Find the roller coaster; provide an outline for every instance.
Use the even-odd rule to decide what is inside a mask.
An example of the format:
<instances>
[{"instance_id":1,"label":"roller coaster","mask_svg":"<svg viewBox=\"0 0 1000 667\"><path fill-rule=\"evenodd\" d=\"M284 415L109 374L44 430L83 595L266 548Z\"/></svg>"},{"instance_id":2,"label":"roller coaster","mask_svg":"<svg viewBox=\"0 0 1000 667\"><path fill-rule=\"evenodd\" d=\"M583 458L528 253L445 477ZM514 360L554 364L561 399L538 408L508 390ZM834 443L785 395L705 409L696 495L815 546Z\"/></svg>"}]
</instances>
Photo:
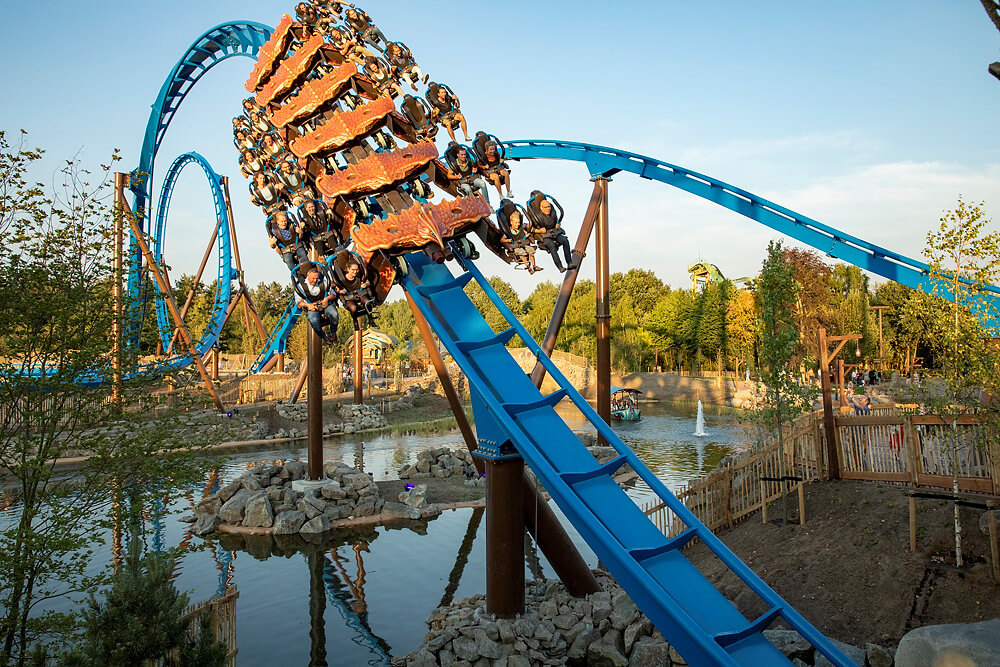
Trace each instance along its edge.
<instances>
[{"instance_id":1,"label":"roller coaster","mask_svg":"<svg viewBox=\"0 0 1000 667\"><path fill-rule=\"evenodd\" d=\"M473 233L485 248L510 264L523 264L537 246L522 230L553 238L562 216L557 200L537 190L523 206L511 199L508 160L564 160L584 163L590 178L605 182L596 189L587 218L595 218L608 177L626 172L692 193L875 275L931 292L929 266L838 230L714 178L644 155L583 143L547 140L502 141L480 132L470 147L456 142L456 128L471 142L457 96L446 84L430 82L402 42L390 42L364 11L344 3L302 2L274 28L251 22L222 23L199 37L183 55L160 89L146 128L139 164L128 179L133 223L129 254L127 343L137 347L146 302L155 297L160 344L169 357L156 365L175 369L201 360L215 345L239 299L264 333L243 285L226 180L194 151L180 156L168 168L153 221L148 209L157 150L182 100L214 65L239 55L256 61L245 88L251 94L233 123L236 144L254 203L264 211L270 243L287 265L297 293L268 337L250 372L269 370L301 313L314 311L325 294L347 306L358 327L398 284L469 379L480 455L491 460L522 457L584 538L656 626L691 664L776 664L788 662L762 632L780 617L837 666L851 661L728 550L633 454L556 368L479 272ZM197 342L184 337L189 350L169 356L184 325L162 271L164 238L173 186L180 171L191 163L200 166L212 191L216 221L199 277L214 246L218 253L218 279L209 324ZM768 605L767 613L747 620L685 557L680 548L697 537ZM613 481L612 474L627 463L687 527L677 537L666 538ZM608 464L598 465L553 409L563 399L571 400L619 455ZM505 350L506 341L519 336L561 388L544 397ZM464 292L465 285L477 283L510 326L494 333ZM590 233L571 257L565 244L570 289ZM442 126L453 140L440 155L434 138ZM989 286L983 298L994 306L1000 304L1000 290ZM502 197L495 211L489 200L490 183ZM159 292L154 296L145 270L155 273ZM403 92L426 85L424 98ZM323 336L321 316L312 325ZM312 272L323 277L320 282L306 280Z\"/></svg>"}]
</instances>

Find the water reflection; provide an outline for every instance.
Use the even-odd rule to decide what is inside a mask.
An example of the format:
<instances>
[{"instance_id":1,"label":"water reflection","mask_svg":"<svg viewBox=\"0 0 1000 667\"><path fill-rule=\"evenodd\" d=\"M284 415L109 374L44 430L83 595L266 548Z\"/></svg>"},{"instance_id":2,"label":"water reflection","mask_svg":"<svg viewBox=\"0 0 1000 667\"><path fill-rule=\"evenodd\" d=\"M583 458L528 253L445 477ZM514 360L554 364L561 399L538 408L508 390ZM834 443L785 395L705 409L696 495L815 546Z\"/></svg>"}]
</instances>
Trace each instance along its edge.
<instances>
[{"instance_id":1,"label":"water reflection","mask_svg":"<svg viewBox=\"0 0 1000 667\"><path fill-rule=\"evenodd\" d=\"M207 474L203 482L174 497L146 503L146 548L180 547L181 553L175 573L177 586L197 602L237 585L241 593L236 610L240 664L388 664L390 654L404 655L420 644L426 631L425 618L435 607L485 591L485 525L482 509L449 510L434 520L337 532L328 542L310 543L297 536L283 537L229 535L207 541L191 538L190 525L177 520L198 502L259 462L306 457L304 449L276 449L242 453ZM694 437L694 409L645 403L641 422L616 424L615 431L668 487L674 488L714 467L720 459L741 446L734 416L705 414L708 437ZM357 437L325 443L324 459L345 461L371 473L376 481L395 479L401 466L414 463L420 450L439 447L465 448L460 433L442 435ZM95 569L119 558L120 546L128 537L129 494L118 493L111 504L107 545L94 559ZM525 538L526 577L554 577L552 568L530 539ZM596 566L596 558L558 510L554 508L590 567ZM559 410L575 430L593 430L574 409ZM628 493L639 502L649 498L650 490L640 483ZM16 506L0 515L5 522L16 516Z\"/></svg>"}]
</instances>

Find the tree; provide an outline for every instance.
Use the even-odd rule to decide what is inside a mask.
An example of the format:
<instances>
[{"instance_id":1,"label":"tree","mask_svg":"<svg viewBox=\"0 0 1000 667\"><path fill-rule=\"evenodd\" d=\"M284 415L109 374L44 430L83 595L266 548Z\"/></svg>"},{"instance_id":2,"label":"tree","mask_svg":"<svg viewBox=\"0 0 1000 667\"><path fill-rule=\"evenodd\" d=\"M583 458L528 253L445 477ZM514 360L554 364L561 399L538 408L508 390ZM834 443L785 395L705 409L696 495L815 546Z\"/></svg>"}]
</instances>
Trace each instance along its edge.
<instances>
[{"instance_id":1,"label":"tree","mask_svg":"<svg viewBox=\"0 0 1000 667\"><path fill-rule=\"evenodd\" d=\"M814 390L800 382L796 376L793 360L799 337L797 326L796 307L799 291L791 266L785 261L780 242L771 241L757 284L761 320L760 367L760 378L766 388L766 399L754 415L759 424L775 434L779 449L779 476L785 477L783 432L785 424L810 408L814 399ZM787 525L787 508L783 495L783 515Z\"/></svg>"},{"instance_id":2,"label":"tree","mask_svg":"<svg viewBox=\"0 0 1000 667\"><path fill-rule=\"evenodd\" d=\"M465 288L470 299L493 330L498 333L510 327L510 325L492 302L478 283L472 282ZM523 306L518 295L511 285L497 275L488 279L489 283L517 318L523 313ZM507 345L516 346L521 343L515 335Z\"/></svg>"},{"instance_id":3,"label":"tree","mask_svg":"<svg viewBox=\"0 0 1000 667\"><path fill-rule=\"evenodd\" d=\"M797 355L812 367L819 363L818 336L819 328L825 327L831 330L836 311L833 301L832 269L816 251L793 248L783 248L784 260L792 269L794 279L798 288L796 307L797 326L800 334Z\"/></svg>"},{"instance_id":4,"label":"tree","mask_svg":"<svg viewBox=\"0 0 1000 667\"><path fill-rule=\"evenodd\" d=\"M949 301L949 323L941 331L942 364L946 391L942 394L926 395L925 399L951 427L947 438L954 494L959 492L959 457L963 455L964 443L958 431L958 417L965 406L978 404L982 388L994 391L1000 388L995 377L1000 361L996 346L985 340L985 324L994 323L998 314L991 306L992 301L981 298L987 286L996 281L1000 267L1000 234L984 231L990 222L979 205L970 205L959 198L956 208L943 214L937 231L927 232L924 254L930 266L930 275L935 292ZM954 503L954 529L957 567L963 564L960 510L958 503ZM997 426L992 410L987 410L985 416L993 427Z\"/></svg>"},{"instance_id":5,"label":"tree","mask_svg":"<svg viewBox=\"0 0 1000 667\"><path fill-rule=\"evenodd\" d=\"M726 332L728 345L727 349L734 366L738 372L741 362L749 367L759 340L759 317L754 294L748 290L737 290L727 305Z\"/></svg>"},{"instance_id":6,"label":"tree","mask_svg":"<svg viewBox=\"0 0 1000 667\"><path fill-rule=\"evenodd\" d=\"M20 512L0 534L0 665L24 664L34 645L58 643L75 625L73 614L39 611L40 602L91 590L97 581L87 567L99 541L101 514L113 492L123 489L137 490L153 483L178 484L188 478L196 451L178 452L190 442L175 441L167 427L170 419L152 420L136 406L140 395L148 400L152 376L135 373L135 365L126 365L121 401L112 401L110 349L114 319L111 308L111 215L107 205L109 164L93 175L71 159L57 172L55 186L26 185L25 172L44 155L40 149L26 150L24 134L19 145L12 148L0 130L0 379L0 472L16 492ZM54 460L70 455L88 457L72 479L55 475ZM178 371L177 380L183 383L191 374Z\"/></svg>"}]
</instances>

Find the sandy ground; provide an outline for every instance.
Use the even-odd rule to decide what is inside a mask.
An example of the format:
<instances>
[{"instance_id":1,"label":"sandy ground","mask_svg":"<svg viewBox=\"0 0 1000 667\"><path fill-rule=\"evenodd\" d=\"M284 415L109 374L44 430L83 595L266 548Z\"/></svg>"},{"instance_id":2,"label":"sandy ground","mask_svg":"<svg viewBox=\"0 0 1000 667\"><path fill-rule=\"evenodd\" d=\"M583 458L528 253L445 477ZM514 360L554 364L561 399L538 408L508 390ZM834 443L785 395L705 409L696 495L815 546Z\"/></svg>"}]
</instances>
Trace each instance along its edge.
<instances>
[{"instance_id":1,"label":"sandy ground","mask_svg":"<svg viewBox=\"0 0 1000 667\"><path fill-rule=\"evenodd\" d=\"M721 540L812 623L827 635L860 647L870 642L893 648L908 630L925 625L974 622L1000 617L1000 586L992 578L989 541L977 528L981 510L962 509L964 567L954 567L953 509L942 500L917 500L918 552L909 554L908 502L905 487L843 481L816 483L806 487L806 525L762 525L759 513L720 535ZM730 572L702 544L695 545L686 554L750 619L766 611L764 603ZM781 503L770 505L768 518L781 517ZM798 513L794 494L788 497L790 514Z\"/></svg>"}]
</instances>

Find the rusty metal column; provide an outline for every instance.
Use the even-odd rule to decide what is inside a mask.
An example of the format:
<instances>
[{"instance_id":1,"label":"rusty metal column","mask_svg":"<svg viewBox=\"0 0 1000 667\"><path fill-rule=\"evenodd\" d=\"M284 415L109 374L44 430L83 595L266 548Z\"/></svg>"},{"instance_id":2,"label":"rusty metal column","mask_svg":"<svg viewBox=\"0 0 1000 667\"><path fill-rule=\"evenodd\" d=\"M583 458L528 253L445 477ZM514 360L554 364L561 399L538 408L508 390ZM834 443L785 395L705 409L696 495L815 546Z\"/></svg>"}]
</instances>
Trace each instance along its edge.
<instances>
[{"instance_id":1,"label":"rusty metal column","mask_svg":"<svg viewBox=\"0 0 1000 667\"><path fill-rule=\"evenodd\" d=\"M214 381L219 381L220 353L220 348L216 346L212 348L213 356L213 368L212 377Z\"/></svg>"},{"instance_id":2,"label":"rusty metal column","mask_svg":"<svg viewBox=\"0 0 1000 667\"><path fill-rule=\"evenodd\" d=\"M354 371L353 375L354 393L354 402L357 406L363 404L363 379L362 375L363 367L363 333L360 328L354 331Z\"/></svg>"},{"instance_id":3,"label":"rusty metal column","mask_svg":"<svg viewBox=\"0 0 1000 667\"><path fill-rule=\"evenodd\" d=\"M596 345L597 367L597 413L606 423L610 423L610 315L609 292L609 247L607 178L599 178L597 183L602 193L601 206L597 221L596 298ZM606 446L607 442L602 435L598 434L598 446Z\"/></svg>"},{"instance_id":4,"label":"rusty metal column","mask_svg":"<svg viewBox=\"0 0 1000 667\"><path fill-rule=\"evenodd\" d=\"M839 462L836 441L836 431L833 417L830 373L829 344L826 337L826 330L823 326L819 328L819 342L821 389L823 396L824 427L827 443L827 471L829 479L839 479Z\"/></svg>"},{"instance_id":5,"label":"rusty metal column","mask_svg":"<svg viewBox=\"0 0 1000 667\"><path fill-rule=\"evenodd\" d=\"M300 371L296 383L288 400L289 404L296 404L306 380L307 370L309 366L309 359L302 360Z\"/></svg>"},{"instance_id":6,"label":"rusty metal column","mask_svg":"<svg viewBox=\"0 0 1000 667\"><path fill-rule=\"evenodd\" d=\"M123 241L124 189L127 175L116 171L114 175L113 242L113 275L112 368L113 373L112 382L112 399L117 408L121 408L122 396L122 368L123 322L124 316L122 283L123 277L123 264L122 249Z\"/></svg>"},{"instance_id":7,"label":"rusty metal column","mask_svg":"<svg viewBox=\"0 0 1000 667\"><path fill-rule=\"evenodd\" d=\"M278 352L276 356L276 372L281 373L285 372L285 352Z\"/></svg>"},{"instance_id":8,"label":"rusty metal column","mask_svg":"<svg viewBox=\"0 0 1000 667\"><path fill-rule=\"evenodd\" d=\"M523 459L518 458L501 461L486 460L486 572L486 612L500 618L513 618L524 612L525 597L524 592L524 514L522 488L524 470Z\"/></svg>"},{"instance_id":9,"label":"rusty metal column","mask_svg":"<svg viewBox=\"0 0 1000 667\"><path fill-rule=\"evenodd\" d=\"M321 479L323 474L323 406L322 355L323 344L317 333L309 325L308 330L307 409L308 431L308 460L307 464L309 479L314 480Z\"/></svg>"},{"instance_id":10,"label":"rusty metal column","mask_svg":"<svg viewBox=\"0 0 1000 667\"><path fill-rule=\"evenodd\" d=\"M591 199L572 253L578 265L576 269L567 271L562 283L541 347L547 356L551 356L579 273L594 226L600 211L600 207L603 200L603 190L597 178L595 184ZM540 388L546 373L545 367L537 361L531 375L531 379L535 386Z\"/></svg>"},{"instance_id":11,"label":"rusty metal column","mask_svg":"<svg viewBox=\"0 0 1000 667\"><path fill-rule=\"evenodd\" d=\"M323 474L323 342L311 325L307 325L308 334L307 353L307 405L308 440L307 470L310 480L320 480ZM311 259L316 262L318 258L314 249Z\"/></svg>"}]
</instances>

